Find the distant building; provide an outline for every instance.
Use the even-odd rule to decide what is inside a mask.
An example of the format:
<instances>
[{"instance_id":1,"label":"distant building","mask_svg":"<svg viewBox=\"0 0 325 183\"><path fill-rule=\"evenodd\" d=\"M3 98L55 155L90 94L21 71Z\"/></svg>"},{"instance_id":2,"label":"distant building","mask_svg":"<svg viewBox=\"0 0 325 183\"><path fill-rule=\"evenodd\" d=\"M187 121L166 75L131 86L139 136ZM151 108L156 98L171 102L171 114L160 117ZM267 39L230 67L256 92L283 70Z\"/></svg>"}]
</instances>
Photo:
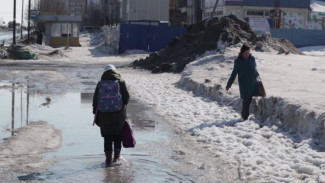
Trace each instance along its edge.
<instances>
[{"instance_id":1,"label":"distant building","mask_svg":"<svg viewBox=\"0 0 325 183\"><path fill-rule=\"evenodd\" d=\"M212 17L219 17L226 16L231 14L235 15L240 19L254 22L256 26L259 26L259 23L263 22L264 20L268 22L270 27L276 29L324 29L324 22L325 12L320 10L318 5L314 6L315 11L311 11L312 9L313 2L316 3L320 1L302 0L220 0L214 13L213 14L213 10L216 0L202 0L202 20Z\"/></svg>"},{"instance_id":2,"label":"distant building","mask_svg":"<svg viewBox=\"0 0 325 183\"><path fill-rule=\"evenodd\" d=\"M287 15L292 15L293 12L294 19L298 17L302 19L308 15L308 10L310 6L310 0L225 0L220 0L215 11L213 15L212 14L213 9L215 0L204 0L202 5L203 9L202 17L205 19L212 17L219 17L232 14L243 20L249 21L250 18L255 18L267 19L267 20L272 28L282 28L286 26L284 21L281 20ZM299 24L293 25L297 28L303 28L304 21L300 21ZM292 22L291 20L286 23Z\"/></svg>"},{"instance_id":3,"label":"distant building","mask_svg":"<svg viewBox=\"0 0 325 183\"><path fill-rule=\"evenodd\" d=\"M79 39L79 29L80 25L79 25L82 20L82 16L74 15L76 16L62 15L39 15L37 21L39 22L43 22L45 25L45 44L53 47L70 46L80 46Z\"/></svg>"},{"instance_id":4,"label":"distant building","mask_svg":"<svg viewBox=\"0 0 325 183\"><path fill-rule=\"evenodd\" d=\"M169 20L169 1L167 0L127 0L129 1L123 0L122 2L121 11L122 17L122 21L138 21L142 20L149 21L153 21L168 22Z\"/></svg>"},{"instance_id":5,"label":"distant building","mask_svg":"<svg viewBox=\"0 0 325 183\"><path fill-rule=\"evenodd\" d=\"M40 15L54 15L73 16L81 16L83 21L79 24L81 29L86 22L87 14L87 0L40 0Z\"/></svg>"},{"instance_id":6,"label":"distant building","mask_svg":"<svg viewBox=\"0 0 325 183\"><path fill-rule=\"evenodd\" d=\"M68 15L73 16L82 16L82 21L80 25L82 28L85 25L87 16L87 0L69 0L68 3L69 3L68 7Z\"/></svg>"},{"instance_id":7,"label":"distant building","mask_svg":"<svg viewBox=\"0 0 325 183\"><path fill-rule=\"evenodd\" d=\"M9 21L8 23L8 27L9 29L13 29L14 27L14 22L13 21ZM16 28L20 28L20 23L16 23Z\"/></svg>"}]
</instances>

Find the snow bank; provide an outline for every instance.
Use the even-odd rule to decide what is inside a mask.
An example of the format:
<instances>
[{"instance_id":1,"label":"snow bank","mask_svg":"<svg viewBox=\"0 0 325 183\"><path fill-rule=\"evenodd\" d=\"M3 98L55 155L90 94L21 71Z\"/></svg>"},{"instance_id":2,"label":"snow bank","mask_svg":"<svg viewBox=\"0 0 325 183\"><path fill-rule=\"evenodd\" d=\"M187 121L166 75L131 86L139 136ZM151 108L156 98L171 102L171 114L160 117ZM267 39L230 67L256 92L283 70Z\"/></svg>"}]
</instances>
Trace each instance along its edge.
<instances>
[{"instance_id":1,"label":"snow bank","mask_svg":"<svg viewBox=\"0 0 325 183\"><path fill-rule=\"evenodd\" d=\"M302 139L314 138L322 140L325 140L325 134L324 130L325 122L325 114L322 106L324 94L318 95L316 91L312 92L304 91L305 98L295 95L293 91L290 95L290 86L295 90L294 85L299 85L297 89L302 89L308 86L308 80L300 80L294 77L292 81L290 77L284 77L290 84L273 93L272 89L268 88L267 85L275 85L281 82L280 72L287 72L291 74L289 70L285 71L279 66L272 66L268 63L264 62L259 62L257 66L264 64L263 68L259 70L266 85L266 91L268 96L265 98L256 98L252 101L251 112L263 121L270 122L278 126L289 129L300 134ZM192 63L187 66L183 72L182 77L179 83L187 89L209 98L217 101L223 105L230 105L239 112L241 109L241 99L239 98L238 85L236 82L231 90L235 94L227 93L225 89L226 83L231 72L234 57L229 56L232 52L235 56L234 49L229 49L226 54L216 54L216 52L208 52ZM258 60L269 58L273 62L278 61L289 64L291 60L280 58L276 55L267 54L264 56L260 54L255 58ZM319 82L315 82L315 86L310 86L313 91L316 88L325 88L324 83L324 75ZM271 78L264 72L264 68L273 71ZM309 65L308 60L302 63L297 65L303 67ZM303 102L313 103L314 107L308 106L304 106ZM301 77L309 77L306 73L298 72ZM307 96L314 95L315 99L311 100ZM284 98L281 93L288 93ZM300 61L306 57L301 56ZM300 97L300 101L295 98ZM286 96L291 95L291 98ZM274 81L268 81L272 79ZM305 70L312 71L307 69Z\"/></svg>"},{"instance_id":2,"label":"snow bank","mask_svg":"<svg viewBox=\"0 0 325 183\"><path fill-rule=\"evenodd\" d=\"M120 36L120 26L106 26L108 25L104 26L100 29L102 30L105 37L106 38L105 45L107 45L116 50L116 52L119 48Z\"/></svg>"},{"instance_id":3,"label":"snow bank","mask_svg":"<svg viewBox=\"0 0 325 183\"><path fill-rule=\"evenodd\" d=\"M53 160L42 161L42 157L41 154L53 151L57 149L61 144L61 132L45 122L39 121L41 122L34 122L27 126L20 128L14 132L14 136L7 138L0 146L0 179L6 183L6 179L11 180L11 176L12 172L19 173L29 173L42 170L46 168L46 166L53 162ZM5 172L10 172L8 174Z\"/></svg>"},{"instance_id":4,"label":"snow bank","mask_svg":"<svg viewBox=\"0 0 325 183\"><path fill-rule=\"evenodd\" d=\"M303 47L298 49L303 52L305 55L312 56L319 56L317 57L323 56L324 58L325 54L325 46L311 46L307 47Z\"/></svg>"},{"instance_id":5,"label":"snow bank","mask_svg":"<svg viewBox=\"0 0 325 183\"><path fill-rule=\"evenodd\" d=\"M94 46L104 43L106 40L104 33L100 31L94 31L96 32L88 33L84 33L81 35L80 42L87 43L89 43L86 45L92 45Z\"/></svg>"},{"instance_id":6,"label":"snow bank","mask_svg":"<svg viewBox=\"0 0 325 183\"><path fill-rule=\"evenodd\" d=\"M89 45L96 46L96 48L100 50L102 53L110 55L117 55L118 53L119 46L120 26L106 26L108 25L101 27L101 30L90 33L83 33L81 42L85 43L89 42Z\"/></svg>"},{"instance_id":7,"label":"snow bank","mask_svg":"<svg viewBox=\"0 0 325 183\"><path fill-rule=\"evenodd\" d=\"M27 45L25 48L30 52L37 55L37 59L48 59L61 58L65 55L63 53L60 49L56 49L50 46L44 45L34 44L30 44L32 45Z\"/></svg>"},{"instance_id":8,"label":"snow bank","mask_svg":"<svg viewBox=\"0 0 325 183\"><path fill-rule=\"evenodd\" d=\"M311 9L312 11L321 12L325 12L325 2L321 1L313 0L311 0L311 4L310 7L311 5Z\"/></svg>"},{"instance_id":9,"label":"snow bank","mask_svg":"<svg viewBox=\"0 0 325 183\"><path fill-rule=\"evenodd\" d=\"M153 75L148 72L144 72L125 70L120 70L130 90L131 96L147 104L152 110L168 119L175 129L182 137L187 138L195 139L197 146L202 149L202 154L209 154L205 157L211 162L222 162L211 167L210 164L201 159L195 159L190 163L199 165L204 168L206 175L211 178L210 181L197 181L200 182L302 182L307 181L314 182L324 180L323 176L325 173L325 156L321 147L322 142L320 139L302 138L299 134L281 125L281 121L275 119L261 120L252 115L249 120L242 122L238 122L240 114L233 109L233 106L239 110L239 106L241 102L237 95L227 93L220 89L223 83L218 86L213 78L224 75L227 79L228 77L222 70L214 69L215 62L209 66L210 60L215 61L221 56L212 53L204 56L201 61L207 63L202 65L198 62L191 64L194 67L186 68L182 76L177 74L159 74ZM202 66L211 71L206 73L203 77L195 77L203 69L199 67ZM225 172L226 178L221 181L216 169ZM216 102L215 100L220 100L225 103L229 102L229 107ZM232 90L239 90L237 89L235 85ZM189 84L191 78L194 82ZM210 97L204 97L202 93ZM187 89L193 87L190 91ZM216 95L215 92L221 92Z\"/></svg>"}]
</instances>

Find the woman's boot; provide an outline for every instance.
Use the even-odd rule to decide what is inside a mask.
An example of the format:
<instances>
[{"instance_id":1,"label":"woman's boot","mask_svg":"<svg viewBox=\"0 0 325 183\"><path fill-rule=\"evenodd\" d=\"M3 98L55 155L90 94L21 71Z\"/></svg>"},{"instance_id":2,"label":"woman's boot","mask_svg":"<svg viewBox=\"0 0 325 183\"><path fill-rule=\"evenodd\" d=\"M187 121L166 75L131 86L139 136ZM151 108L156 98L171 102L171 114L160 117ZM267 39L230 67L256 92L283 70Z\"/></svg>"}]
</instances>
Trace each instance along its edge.
<instances>
[{"instance_id":1,"label":"woman's boot","mask_svg":"<svg viewBox=\"0 0 325 183\"><path fill-rule=\"evenodd\" d=\"M106 161L106 165L107 167L111 165L112 161L112 153L105 153L106 158L105 163Z\"/></svg>"},{"instance_id":2,"label":"woman's boot","mask_svg":"<svg viewBox=\"0 0 325 183\"><path fill-rule=\"evenodd\" d=\"M114 157L113 162L116 162L120 160L120 154L121 150L119 148L118 150L114 150Z\"/></svg>"}]
</instances>

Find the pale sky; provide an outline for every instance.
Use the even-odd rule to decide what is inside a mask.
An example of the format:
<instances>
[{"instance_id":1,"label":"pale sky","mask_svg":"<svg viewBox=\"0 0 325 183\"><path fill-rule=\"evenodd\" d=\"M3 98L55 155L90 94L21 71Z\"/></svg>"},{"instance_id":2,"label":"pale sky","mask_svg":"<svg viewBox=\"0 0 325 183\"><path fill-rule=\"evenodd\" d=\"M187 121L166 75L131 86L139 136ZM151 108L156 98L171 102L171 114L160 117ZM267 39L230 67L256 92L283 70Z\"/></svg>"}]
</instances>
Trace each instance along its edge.
<instances>
[{"instance_id":1,"label":"pale sky","mask_svg":"<svg viewBox=\"0 0 325 183\"><path fill-rule=\"evenodd\" d=\"M14 0L0 0L0 20L2 17L7 24L8 22L13 20L13 8ZM23 0L16 0L16 19L17 23L21 23L22 3ZM28 0L24 0L24 15L26 10L27 10ZM25 24L27 23L26 20L24 20ZM32 2L34 1L32 0L31 0Z\"/></svg>"}]
</instances>

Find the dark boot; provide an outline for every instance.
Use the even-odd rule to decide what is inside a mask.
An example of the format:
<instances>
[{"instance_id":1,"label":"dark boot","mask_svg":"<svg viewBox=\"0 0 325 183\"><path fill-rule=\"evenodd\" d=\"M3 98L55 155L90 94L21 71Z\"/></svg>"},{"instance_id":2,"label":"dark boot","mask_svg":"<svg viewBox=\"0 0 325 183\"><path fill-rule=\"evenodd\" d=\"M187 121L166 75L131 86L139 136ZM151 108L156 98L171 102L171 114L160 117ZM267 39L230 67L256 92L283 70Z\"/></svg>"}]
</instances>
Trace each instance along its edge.
<instances>
[{"instance_id":1,"label":"dark boot","mask_svg":"<svg viewBox=\"0 0 325 183\"><path fill-rule=\"evenodd\" d=\"M106 166L110 166L112 162L112 153L105 153L106 158L106 162L105 160L106 163Z\"/></svg>"},{"instance_id":2,"label":"dark boot","mask_svg":"<svg viewBox=\"0 0 325 183\"><path fill-rule=\"evenodd\" d=\"M243 121L247 120L249 116L249 109L252 98L247 98L249 99L243 99L242 110L242 115Z\"/></svg>"},{"instance_id":3,"label":"dark boot","mask_svg":"<svg viewBox=\"0 0 325 183\"><path fill-rule=\"evenodd\" d=\"M118 150L114 150L114 157L113 161L114 163L119 161L120 159L120 154L121 150L120 149Z\"/></svg>"}]
</instances>

